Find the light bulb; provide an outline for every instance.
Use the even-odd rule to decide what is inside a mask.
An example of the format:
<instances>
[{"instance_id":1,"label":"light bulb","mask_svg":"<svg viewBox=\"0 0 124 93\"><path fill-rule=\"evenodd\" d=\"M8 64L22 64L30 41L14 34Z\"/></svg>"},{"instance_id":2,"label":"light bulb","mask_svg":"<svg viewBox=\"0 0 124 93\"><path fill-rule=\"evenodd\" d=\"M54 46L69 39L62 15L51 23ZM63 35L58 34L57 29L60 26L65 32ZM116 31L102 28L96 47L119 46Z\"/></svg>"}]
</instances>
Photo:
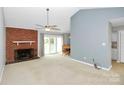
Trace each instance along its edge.
<instances>
[{"instance_id":1,"label":"light bulb","mask_svg":"<svg viewBox=\"0 0 124 93\"><path fill-rule=\"evenodd\" d=\"M50 28L45 28L45 31L50 31Z\"/></svg>"}]
</instances>

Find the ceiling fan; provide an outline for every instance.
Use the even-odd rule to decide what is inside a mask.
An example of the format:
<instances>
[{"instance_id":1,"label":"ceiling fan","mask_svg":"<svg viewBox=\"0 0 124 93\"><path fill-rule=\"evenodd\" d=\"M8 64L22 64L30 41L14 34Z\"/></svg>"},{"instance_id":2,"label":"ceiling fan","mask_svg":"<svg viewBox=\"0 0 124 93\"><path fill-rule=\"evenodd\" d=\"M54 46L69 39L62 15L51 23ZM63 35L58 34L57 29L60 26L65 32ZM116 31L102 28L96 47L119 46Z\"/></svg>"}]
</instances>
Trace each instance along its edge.
<instances>
[{"instance_id":1,"label":"ceiling fan","mask_svg":"<svg viewBox=\"0 0 124 93\"><path fill-rule=\"evenodd\" d=\"M45 25L36 24L36 25L38 28L36 29L42 29L44 31L55 31L56 29L56 31L61 29L57 28L59 26L55 25L49 25L49 10L51 9L47 8L46 10L47 16L47 24Z\"/></svg>"}]
</instances>

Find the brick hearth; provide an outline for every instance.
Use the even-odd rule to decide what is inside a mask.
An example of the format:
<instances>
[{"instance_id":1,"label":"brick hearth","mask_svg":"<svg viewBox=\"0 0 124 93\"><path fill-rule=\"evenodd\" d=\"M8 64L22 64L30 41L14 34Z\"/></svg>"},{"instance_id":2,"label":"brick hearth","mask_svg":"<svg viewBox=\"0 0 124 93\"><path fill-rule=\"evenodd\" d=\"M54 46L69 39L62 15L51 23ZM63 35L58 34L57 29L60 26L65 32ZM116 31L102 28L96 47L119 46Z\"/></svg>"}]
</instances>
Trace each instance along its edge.
<instances>
[{"instance_id":1,"label":"brick hearth","mask_svg":"<svg viewBox=\"0 0 124 93\"><path fill-rule=\"evenodd\" d=\"M37 37L38 39L38 34L36 30L27 29L17 28L10 27L6 27L6 54L7 64L14 63L15 61L14 55L15 55L14 51L20 49L34 49L34 58L37 57L37 50L38 42ZM18 44L18 46L16 42L15 44L14 41L35 41L32 43L31 44L26 42L27 43L23 43L23 42Z\"/></svg>"}]
</instances>

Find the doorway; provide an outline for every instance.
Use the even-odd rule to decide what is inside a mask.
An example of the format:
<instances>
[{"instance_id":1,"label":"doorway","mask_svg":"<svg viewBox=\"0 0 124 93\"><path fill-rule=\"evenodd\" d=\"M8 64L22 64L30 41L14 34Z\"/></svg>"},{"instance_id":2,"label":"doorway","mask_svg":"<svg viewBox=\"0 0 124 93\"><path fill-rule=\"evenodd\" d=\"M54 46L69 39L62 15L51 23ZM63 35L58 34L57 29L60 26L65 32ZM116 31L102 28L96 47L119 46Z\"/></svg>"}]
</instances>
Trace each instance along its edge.
<instances>
[{"instance_id":1,"label":"doorway","mask_svg":"<svg viewBox=\"0 0 124 93\"><path fill-rule=\"evenodd\" d=\"M112 19L110 22L111 25L108 27L110 27L109 32L110 32L109 37L112 37L108 39L110 39L110 44L111 44L110 48L111 46L110 52L111 50L111 62L112 66L117 67L118 64L119 66L122 64L119 65L118 63L123 63L124 62L124 58L123 54L124 56L123 49L122 49L124 45L124 37L123 39L124 35L124 24L121 24L124 22L124 18L121 18L121 21L118 17L118 19Z\"/></svg>"},{"instance_id":2,"label":"doorway","mask_svg":"<svg viewBox=\"0 0 124 93\"><path fill-rule=\"evenodd\" d=\"M62 53L62 50L63 40L62 36L56 35L44 35L44 53L45 55L56 54Z\"/></svg>"}]
</instances>

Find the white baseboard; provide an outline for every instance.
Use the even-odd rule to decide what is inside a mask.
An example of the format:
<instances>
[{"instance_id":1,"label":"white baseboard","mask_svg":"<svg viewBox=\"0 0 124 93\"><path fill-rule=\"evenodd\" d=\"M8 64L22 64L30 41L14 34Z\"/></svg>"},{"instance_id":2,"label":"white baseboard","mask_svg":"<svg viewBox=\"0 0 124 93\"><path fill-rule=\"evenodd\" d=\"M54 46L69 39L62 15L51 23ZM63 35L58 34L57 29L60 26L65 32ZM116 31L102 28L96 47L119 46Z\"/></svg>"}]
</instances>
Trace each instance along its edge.
<instances>
[{"instance_id":1,"label":"white baseboard","mask_svg":"<svg viewBox=\"0 0 124 93\"><path fill-rule=\"evenodd\" d=\"M107 71L111 70L112 66L112 65L107 68L102 67L98 66L100 68L104 70L108 70Z\"/></svg>"},{"instance_id":2,"label":"white baseboard","mask_svg":"<svg viewBox=\"0 0 124 93\"><path fill-rule=\"evenodd\" d=\"M1 68L0 75L0 83L2 80L2 78L4 70L5 65Z\"/></svg>"},{"instance_id":3,"label":"white baseboard","mask_svg":"<svg viewBox=\"0 0 124 93\"><path fill-rule=\"evenodd\" d=\"M71 60L78 62L83 64L88 65L93 67L95 65L88 63L87 63L83 61L81 61L71 58ZM98 68L109 71L112 67L111 65L109 68L106 68L99 66L98 67Z\"/></svg>"}]
</instances>

